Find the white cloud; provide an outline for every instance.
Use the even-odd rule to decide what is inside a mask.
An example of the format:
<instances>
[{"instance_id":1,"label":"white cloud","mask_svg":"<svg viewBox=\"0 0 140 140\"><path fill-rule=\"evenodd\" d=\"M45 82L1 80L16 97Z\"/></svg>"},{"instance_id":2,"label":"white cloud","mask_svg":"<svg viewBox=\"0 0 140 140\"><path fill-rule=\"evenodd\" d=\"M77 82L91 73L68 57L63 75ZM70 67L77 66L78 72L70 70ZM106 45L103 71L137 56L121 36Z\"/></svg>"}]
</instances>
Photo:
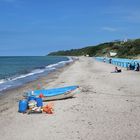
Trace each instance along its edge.
<instances>
[{"instance_id":1,"label":"white cloud","mask_svg":"<svg viewBox=\"0 0 140 140\"><path fill-rule=\"evenodd\" d=\"M101 29L105 31L112 32L116 32L118 30L116 28L108 27L102 27Z\"/></svg>"}]
</instances>

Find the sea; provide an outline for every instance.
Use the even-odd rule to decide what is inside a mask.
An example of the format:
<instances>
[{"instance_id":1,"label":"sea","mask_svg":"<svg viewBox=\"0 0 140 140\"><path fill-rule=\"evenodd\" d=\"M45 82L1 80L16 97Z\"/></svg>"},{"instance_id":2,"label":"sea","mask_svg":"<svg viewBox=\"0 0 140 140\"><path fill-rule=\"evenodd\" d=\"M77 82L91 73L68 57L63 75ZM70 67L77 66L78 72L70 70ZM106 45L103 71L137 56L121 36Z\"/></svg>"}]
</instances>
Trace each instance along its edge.
<instances>
[{"instance_id":1,"label":"sea","mask_svg":"<svg viewBox=\"0 0 140 140\"><path fill-rule=\"evenodd\" d=\"M73 62L73 59L70 57L51 56L1 56L0 59L0 92L10 89L15 88L21 86L26 83L33 81L39 78L40 77L46 76L47 74L56 70L59 68L63 67L67 64Z\"/></svg>"}]
</instances>

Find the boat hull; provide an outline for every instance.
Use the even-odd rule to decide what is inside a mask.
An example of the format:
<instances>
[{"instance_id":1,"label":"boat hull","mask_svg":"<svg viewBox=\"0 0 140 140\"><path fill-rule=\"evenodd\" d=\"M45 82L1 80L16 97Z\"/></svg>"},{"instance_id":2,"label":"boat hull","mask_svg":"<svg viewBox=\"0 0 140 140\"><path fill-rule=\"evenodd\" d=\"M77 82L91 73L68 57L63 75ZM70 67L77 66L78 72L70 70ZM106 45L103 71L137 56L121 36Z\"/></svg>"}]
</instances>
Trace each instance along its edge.
<instances>
[{"instance_id":1,"label":"boat hull","mask_svg":"<svg viewBox=\"0 0 140 140\"><path fill-rule=\"evenodd\" d=\"M76 89L76 90L68 92L66 92L63 94L58 95L54 96L46 97L48 96L46 96L42 98L44 102L45 101L49 101L56 100L60 100L64 99L71 98L76 94L78 93L79 89Z\"/></svg>"},{"instance_id":2,"label":"boat hull","mask_svg":"<svg viewBox=\"0 0 140 140\"><path fill-rule=\"evenodd\" d=\"M55 88L51 89L35 90L31 92L25 94L24 96L28 98L28 97L32 96L37 97L39 97L40 94L44 96L42 96L43 101L57 100L64 99L72 97L77 93L78 93L79 89L79 86L69 86L67 87Z\"/></svg>"}]
</instances>

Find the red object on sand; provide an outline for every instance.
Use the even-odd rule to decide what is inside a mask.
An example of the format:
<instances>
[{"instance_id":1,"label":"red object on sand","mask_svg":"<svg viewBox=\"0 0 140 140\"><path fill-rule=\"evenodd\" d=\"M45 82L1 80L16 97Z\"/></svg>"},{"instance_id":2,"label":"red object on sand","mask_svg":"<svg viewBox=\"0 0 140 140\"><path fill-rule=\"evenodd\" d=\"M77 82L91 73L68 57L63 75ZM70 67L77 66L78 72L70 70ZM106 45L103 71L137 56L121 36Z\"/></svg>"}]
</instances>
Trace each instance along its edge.
<instances>
[{"instance_id":1,"label":"red object on sand","mask_svg":"<svg viewBox=\"0 0 140 140\"><path fill-rule=\"evenodd\" d=\"M45 96L41 93L40 95L39 93L39 97L42 98Z\"/></svg>"},{"instance_id":2,"label":"red object on sand","mask_svg":"<svg viewBox=\"0 0 140 140\"><path fill-rule=\"evenodd\" d=\"M53 114L54 109L53 108L54 104L53 106L53 103L47 103L49 104L43 107L43 112L46 112L48 114Z\"/></svg>"}]
</instances>

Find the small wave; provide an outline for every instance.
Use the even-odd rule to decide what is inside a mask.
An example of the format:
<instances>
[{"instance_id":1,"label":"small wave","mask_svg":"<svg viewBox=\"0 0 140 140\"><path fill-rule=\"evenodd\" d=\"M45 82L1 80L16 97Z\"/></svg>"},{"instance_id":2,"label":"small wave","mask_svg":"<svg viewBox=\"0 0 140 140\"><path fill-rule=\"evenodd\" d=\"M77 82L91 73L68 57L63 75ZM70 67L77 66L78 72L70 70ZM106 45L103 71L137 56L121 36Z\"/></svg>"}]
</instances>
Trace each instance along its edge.
<instances>
[{"instance_id":1,"label":"small wave","mask_svg":"<svg viewBox=\"0 0 140 140\"><path fill-rule=\"evenodd\" d=\"M56 64L52 64L45 67L47 68L51 68L49 69L53 68L58 65L57 62Z\"/></svg>"},{"instance_id":2,"label":"small wave","mask_svg":"<svg viewBox=\"0 0 140 140\"><path fill-rule=\"evenodd\" d=\"M69 63L73 62L73 59L70 57L67 58L70 60L65 61L61 61L55 64L53 64L46 66L47 70L48 68L51 69L57 69L55 68L64 66Z\"/></svg>"},{"instance_id":3,"label":"small wave","mask_svg":"<svg viewBox=\"0 0 140 140\"><path fill-rule=\"evenodd\" d=\"M49 70L49 71L54 70L58 67L61 67L68 63L73 62L72 58L70 57L67 58L70 60L66 61L61 61L55 64L47 65L49 66L44 67L45 69L42 69L42 66L41 69L36 69L27 74L23 74L17 77L13 78L9 78L8 80L12 81L10 80L14 81L19 79L26 78L26 77L41 73L43 73L46 69Z\"/></svg>"},{"instance_id":4,"label":"small wave","mask_svg":"<svg viewBox=\"0 0 140 140\"><path fill-rule=\"evenodd\" d=\"M17 77L13 78L8 78L9 81L14 81L20 79L25 78L29 76L35 75L36 74L43 73L45 71L43 70L37 69L35 70L34 70L27 74L23 74Z\"/></svg>"},{"instance_id":5,"label":"small wave","mask_svg":"<svg viewBox=\"0 0 140 140\"><path fill-rule=\"evenodd\" d=\"M0 82L0 84L5 83L7 81L5 79L1 79Z\"/></svg>"},{"instance_id":6,"label":"small wave","mask_svg":"<svg viewBox=\"0 0 140 140\"><path fill-rule=\"evenodd\" d=\"M69 61L68 59L68 62L73 62L74 61L72 57L68 57Z\"/></svg>"},{"instance_id":7,"label":"small wave","mask_svg":"<svg viewBox=\"0 0 140 140\"><path fill-rule=\"evenodd\" d=\"M6 90L7 89L13 86L11 85L5 85L4 87L0 88L0 91Z\"/></svg>"}]
</instances>

